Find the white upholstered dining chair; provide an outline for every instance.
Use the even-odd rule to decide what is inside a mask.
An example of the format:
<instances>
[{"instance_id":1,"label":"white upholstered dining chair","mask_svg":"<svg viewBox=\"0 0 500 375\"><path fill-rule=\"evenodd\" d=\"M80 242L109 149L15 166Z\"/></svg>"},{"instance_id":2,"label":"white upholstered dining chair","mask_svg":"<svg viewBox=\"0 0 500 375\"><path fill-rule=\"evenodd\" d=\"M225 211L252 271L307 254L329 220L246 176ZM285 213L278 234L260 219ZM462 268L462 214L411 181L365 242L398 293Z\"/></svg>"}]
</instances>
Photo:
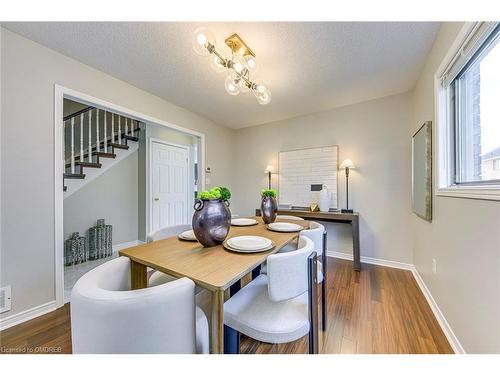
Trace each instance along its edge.
<instances>
[{"instance_id":1,"label":"white upholstered dining chair","mask_svg":"<svg viewBox=\"0 0 500 375\"><path fill-rule=\"evenodd\" d=\"M192 226L189 224L183 224L161 228L155 231L151 232L147 235L147 243L161 240L172 237L177 236L185 231L191 230ZM154 271L149 275L148 285L153 286L160 285L171 281L176 280L176 278L159 271Z\"/></svg>"},{"instance_id":2,"label":"white upholstered dining chair","mask_svg":"<svg viewBox=\"0 0 500 375\"><path fill-rule=\"evenodd\" d=\"M135 290L130 290L130 260L126 257L118 257L91 270L79 279L72 290L71 301L71 330L73 353L113 353L208 353L208 321L202 310L195 305L194 284L190 279L184 278L154 287Z\"/></svg>"},{"instance_id":3,"label":"white upholstered dining chair","mask_svg":"<svg viewBox=\"0 0 500 375\"><path fill-rule=\"evenodd\" d=\"M161 240L172 237L177 236L183 232L192 229L192 226L188 224L179 225L162 228L147 235L147 241L148 243ZM196 303L208 316L211 312L211 297L210 292L196 285L195 287ZM148 286L156 286L176 280L177 278L159 271L152 271L149 276L148 282Z\"/></svg>"},{"instance_id":4,"label":"white upholstered dining chair","mask_svg":"<svg viewBox=\"0 0 500 375\"><path fill-rule=\"evenodd\" d=\"M317 254L319 260L317 263L318 267L317 272L317 282L321 284L322 290L321 299L322 297L322 330L325 331L327 324L327 299L326 286L327 260L326 253L327 233L324 226L319 223L311 221L309 224L309 229L302 230L300 233L300 237L307 237L312 240L314 246L314 250ZM279 251L284 252L294 251L296 248L294 244L289 244ZM261 267L261 274L267 274L267 263Z\"/></svg>"},{"instance_id":5,"label":"white upholstered dining chair","mask_svg":"<svg viewBox=\"0 0 500 375\"><path fill-rule=\"evenodd\" d=\"M225 329L230 329L237 332L236 344L239 348L239 332L257 340L268 343L283 343L295 341L309 333L309 353L317 353L317 313L316 280L317 260L313 242L308 237L300 237L297 251L273 254L267 258L268 274L261 274L241 289L224 304L224 319ZM239 350L228 350L233 353Z\"/></svg>"}]
</instances>

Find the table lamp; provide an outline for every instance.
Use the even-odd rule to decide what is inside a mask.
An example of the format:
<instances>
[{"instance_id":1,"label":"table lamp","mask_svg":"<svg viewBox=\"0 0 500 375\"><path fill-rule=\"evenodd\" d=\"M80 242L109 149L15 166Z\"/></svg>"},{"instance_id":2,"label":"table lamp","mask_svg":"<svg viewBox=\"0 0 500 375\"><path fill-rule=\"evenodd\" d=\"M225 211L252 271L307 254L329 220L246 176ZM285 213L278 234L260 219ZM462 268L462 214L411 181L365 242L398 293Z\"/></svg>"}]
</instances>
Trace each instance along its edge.
<instances>
[{"instance_id":1,"label":"table lamp","mask_svg":"<svg viewBox=\"0 0 500 375\"><path fill-rule=\"evenodd\" d=\"M274 167L271 165L267 165L266 169L265 169L264 173L268 174L268 183L269 187L267 188L271 189L271 174L274 173Z\"/></svg>"},{"instance_id":2,"label":"table lamp","mask_svg":"<svg viewBox=\"0 0 500 375\"><path fill-rule=\"evenodd\" d=\"M339 168L340 169L345 169L346 179L346 209L341 209L342 214L343 213L353 213L353 209L349 209L349 192L348 194L349 188L349 171L350 169L354 169L356 168L353 162L349 159L345 159L341 164Z\"/></svg>"}]
</instances>

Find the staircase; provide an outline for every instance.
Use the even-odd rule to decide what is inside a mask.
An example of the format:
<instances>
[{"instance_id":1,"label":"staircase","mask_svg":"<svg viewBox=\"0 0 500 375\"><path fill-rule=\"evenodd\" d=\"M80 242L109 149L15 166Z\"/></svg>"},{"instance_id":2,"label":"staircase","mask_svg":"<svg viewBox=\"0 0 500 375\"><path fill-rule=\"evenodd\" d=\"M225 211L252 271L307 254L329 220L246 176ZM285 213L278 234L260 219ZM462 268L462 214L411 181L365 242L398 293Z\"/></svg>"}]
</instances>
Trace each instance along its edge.
<instances>
[{"instance_id":1,"label":"staircase","mask_svg":"<svg viewBox=\"0 0 500 375\"><path fill-rule=\"evenodd\" d=\"M140 122L111 112L92 107L87 107L64 118L65 148L65 171L63 175L63 182L64 198L66 198L119 162L137 150L140 131Z\"/></svg>"}]
</instances>

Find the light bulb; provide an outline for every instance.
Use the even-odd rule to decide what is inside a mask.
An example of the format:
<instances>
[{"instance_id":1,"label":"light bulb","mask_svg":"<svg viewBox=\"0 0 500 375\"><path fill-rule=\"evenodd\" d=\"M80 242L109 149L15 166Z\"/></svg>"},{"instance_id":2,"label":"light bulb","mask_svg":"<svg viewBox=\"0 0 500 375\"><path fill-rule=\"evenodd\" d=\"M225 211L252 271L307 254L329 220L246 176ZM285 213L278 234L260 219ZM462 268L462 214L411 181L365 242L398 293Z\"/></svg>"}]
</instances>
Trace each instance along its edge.
<instances>
[{"instance_id":1,"label":"light bulb","mask_svg":"<svg viewBox=\"0 0 500 375\"><path fill-rule=\"evenodd\" d=\"M255 95L259 103L260 104L265 105L270 103L272 98L270 90L264 86L259 84L255 87L254 91L254 95Z\"/></svg>"},{"instance_id":2,"label":"light bulb","mask_svg":"<svg viewBox=\"0 0 500 375\"><path fill-rule=\"evenodd\" d=\"M228 76L225 81L225 88L228 94L233 95L237 95L240 93L240 89L238 85L235 81L232 75L228 75Z\"/></svg>"},{"instance_id":3,"label":"light bulb","mask_svg":"<svg viewBox=\"0 0 500 375\"><path fill-rule=\"evenodd\" d=\"M219 58L218 56L214 54L214 55L210 57L210 65L214 71L218 73L222 72L226 69L224 61Z\"/></svg>"},{"instance_id":4,"label":"light bulb","mask_svg":"<svg viewBox=\"0 0 500 375\"><path fill-rule=\"evenodd\" d=\"M208 49L215 47L215 38L212 32L205 28L197 28L193 34L193 48L196 53L203 56L208 56L212 52Z\"/></svg>"},{"instance_id":5,"label":"light bulb","mask_svg":"<svg viewBox=\"0 0 500 375\"><path fill-rule=\"evenodd\" d=\"M245 63L246 68L253 73L255 73L257 70L258 65L257 64L255 57L251 55L247 55L244 57Z\"/></svg>"},{"instance_id":6,"label":"light bulb","mask_svg":"<svg viewBox=\"0 0 500 375\"><path fill-rule=\"evenodd\" d=\"M240 79L238 83L239 88L242 93L245 93L250 91L250 88L248 87L246 82L242 79Z\"/></svg>"},{"instance_id":7,"label":"light bulb","mask_svg":"<svg viewBox=\"0 0 500 375\"><path fill-rule=\"evenodd\" d=\"M236 56L232 58L232 67L234 71L238 76L243 74L246 67L245 66L245 62L242 57Z\"/></svg>"}]
</instances>

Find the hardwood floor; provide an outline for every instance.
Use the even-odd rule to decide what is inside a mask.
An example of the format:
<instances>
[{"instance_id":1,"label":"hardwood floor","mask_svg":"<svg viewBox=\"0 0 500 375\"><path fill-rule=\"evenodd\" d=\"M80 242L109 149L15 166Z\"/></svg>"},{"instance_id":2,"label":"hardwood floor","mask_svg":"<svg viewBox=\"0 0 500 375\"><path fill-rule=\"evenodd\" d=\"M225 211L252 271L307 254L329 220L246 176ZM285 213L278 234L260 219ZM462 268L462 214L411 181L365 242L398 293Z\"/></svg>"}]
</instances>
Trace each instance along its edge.
<instances>
[{"instance_id":1,"label":"hardwood floor","mask_svg":"<svg viewBox=\"0 0 500 375\"><path fill-rule=\"evenodd\" d=\"M363 264L359 273L352 270L352 262L328 257L328 323L326 332L320 332L320 352L332 354L337 353L406 353L410 354L431 353L452 353L452 350L419 288L411 272L385 267ZM0 353L71 353L69 304L56 311L0 332ZM307 337L288 344L266 344L243 336L241 342L241 353L307 353Z\"/></svg>"}]
</instances>

